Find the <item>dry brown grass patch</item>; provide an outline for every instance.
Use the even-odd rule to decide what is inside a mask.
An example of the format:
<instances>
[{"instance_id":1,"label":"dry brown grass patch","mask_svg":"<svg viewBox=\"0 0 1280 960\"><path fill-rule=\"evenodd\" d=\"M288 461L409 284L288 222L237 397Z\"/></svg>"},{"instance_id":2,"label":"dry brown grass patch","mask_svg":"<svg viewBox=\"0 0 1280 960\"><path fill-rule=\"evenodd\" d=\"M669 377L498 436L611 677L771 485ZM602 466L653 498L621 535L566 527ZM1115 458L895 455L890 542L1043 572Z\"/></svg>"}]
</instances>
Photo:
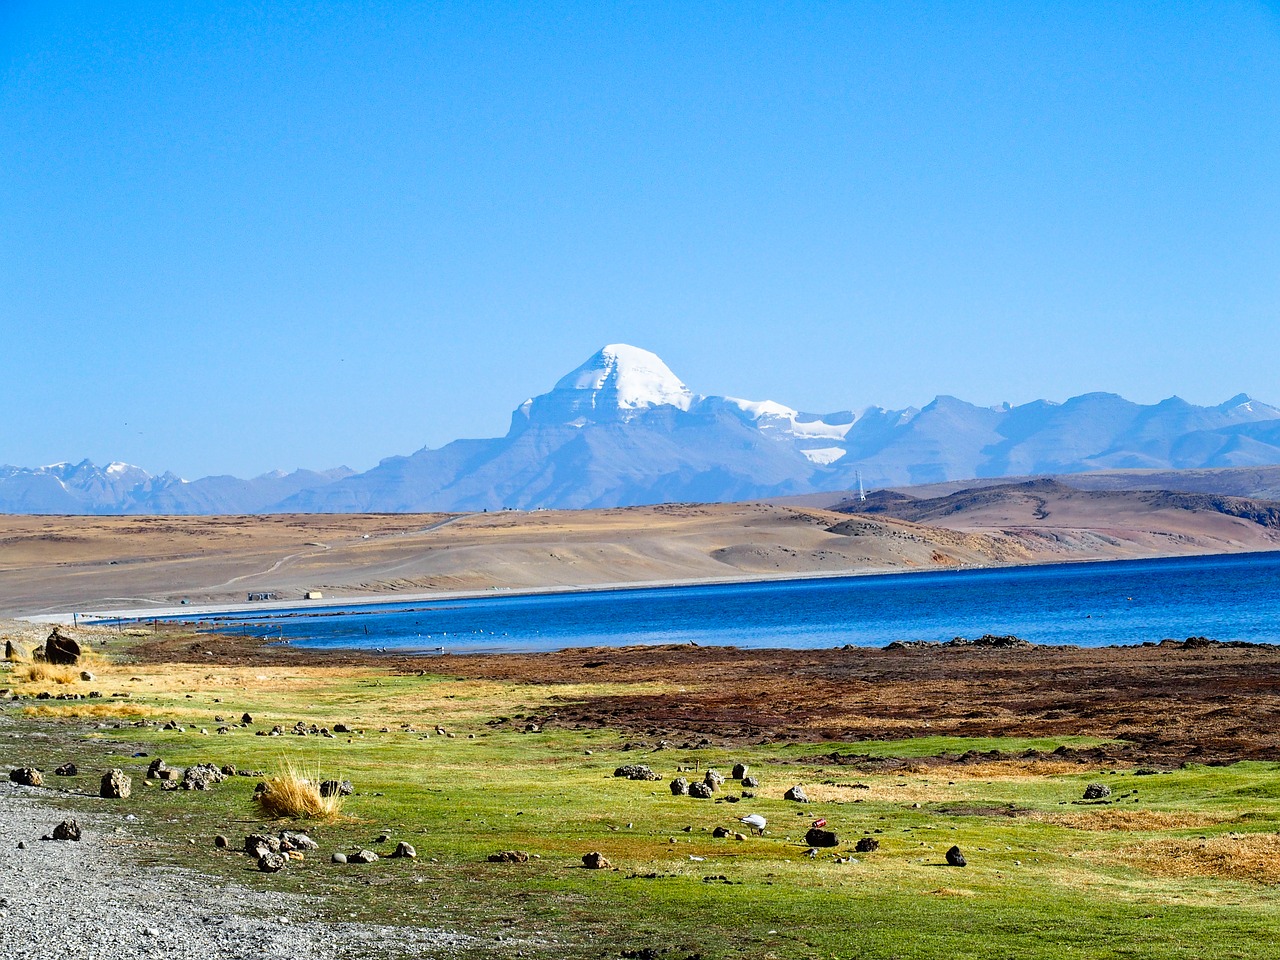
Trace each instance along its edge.
<instances>
[{"instance_id":1,"label":"dry brown grass patch","mask_svg":"<svg viewBox=\"0 0 1280 960\"><path fill-rule=\"evenodd\" d=\"M1212 878L1271 884L1280 882L1280 835L1276 834L1234 834L1204 839L1163 839L1126 848L1121 854L1126 862L1154 875L1183 878Z\"/></svg>"},{"instance_id":2,"label":"dry brown grass patch","mask_svg":"<svg viewBox=\"0 0 1280 960\"><path fill-rule=\"evenodd\" d=\"M25 682L38 683L50 683L62 685L76 683L80 678L80 669L76 667L58 666L41 662L36 662L25 665L16 672L17 677Z\"/></svg>"},{"instance_id":3,"label":"dry brown grass patch","mask_svg":"<svg viewBox=\"0 0 1280 960\"><path fill-rule=\"evenodd\" d=\"M1078 830L1147 832L1201 828L1229 822L1232 818L1199 813L1111 809L1101 809L1095 811L1075 813L1044 813L1032 814L1030 818L1043 822Z\"/></svg>"},{"instance_id":4,"label":"dry brown grass patch","mask_svg":"<svg viewBox=\"0 0 1280 960\"><path fill-rule=\"evenodd\" d=\"M336 794L326 797L321 794L320 785L322 778L305 776L291 764L285 764L280 773L267 779L264 789L255 794L254 802L264 815L273 819L309 819L327 821L335 819L339 814L345 798Z\"/></svg>"}]
</instances>

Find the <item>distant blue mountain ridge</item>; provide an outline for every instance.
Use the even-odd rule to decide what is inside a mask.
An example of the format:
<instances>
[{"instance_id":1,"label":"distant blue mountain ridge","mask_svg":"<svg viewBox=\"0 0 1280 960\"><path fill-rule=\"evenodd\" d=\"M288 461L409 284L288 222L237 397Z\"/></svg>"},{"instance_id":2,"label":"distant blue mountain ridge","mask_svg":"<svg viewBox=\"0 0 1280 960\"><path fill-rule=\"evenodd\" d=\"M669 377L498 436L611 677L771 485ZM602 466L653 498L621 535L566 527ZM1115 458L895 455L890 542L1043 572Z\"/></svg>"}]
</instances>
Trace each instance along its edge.
<instances>
[{"instance_id":1,"label":"distant blue mountain ridge","mask_svg":"<svg viewBox=\"0 0 1280 960\"><path fill-rule=\"evenodd\" d=\"M1214 407L1195 406L1175 397L1150 406L1134 403L1112 393L1091 393L1058 403L1045 400L987 408L942 395L924 407L893 410L876 407L825 414L803 413L778 403L694 394L654 353L619 343L604 347L545 393L519 404L504 438L454 441L442 447L389 458L362 474L345 469L268 474L251 479L217 476L187 482L169 472L156 476L129 464L66 463L34 468L0 466L0 512L32 514L250 514L292 512L406 512L608 507L675 501L719 502L853 489L860 478L868 488L983 478L1138 469L1179 470L1280 464L1280 410L1242 394Z\"/></svg>"}]
</instances>

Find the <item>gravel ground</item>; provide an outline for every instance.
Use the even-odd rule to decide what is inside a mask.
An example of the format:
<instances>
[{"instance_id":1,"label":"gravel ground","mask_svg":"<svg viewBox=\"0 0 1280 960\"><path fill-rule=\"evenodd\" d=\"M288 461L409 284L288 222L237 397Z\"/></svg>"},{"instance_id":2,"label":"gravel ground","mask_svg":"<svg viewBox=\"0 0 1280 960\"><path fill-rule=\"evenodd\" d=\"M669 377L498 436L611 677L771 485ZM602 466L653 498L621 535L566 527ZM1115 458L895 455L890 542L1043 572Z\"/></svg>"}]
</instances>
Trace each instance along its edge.
<instances>
[{"instance_id":1,"label":"gravel ground","mask_svg":"<svg viewBox=\"0 0 1280 960\"><path fill-rule=\"evenodd\" d=\"M450 957L477 945L470 937L426 928L318 921L316 903L304 897L251 890L178 868L141 865L133 855L136 828L120 815L60 809L41 802L42 788L21 787L6 781L0 784L0 957L50 960L175 957L230 960L270 957ZM85 835L80 842L41 841L63 818L76 818Z\"/></svg>"}]
</instances>

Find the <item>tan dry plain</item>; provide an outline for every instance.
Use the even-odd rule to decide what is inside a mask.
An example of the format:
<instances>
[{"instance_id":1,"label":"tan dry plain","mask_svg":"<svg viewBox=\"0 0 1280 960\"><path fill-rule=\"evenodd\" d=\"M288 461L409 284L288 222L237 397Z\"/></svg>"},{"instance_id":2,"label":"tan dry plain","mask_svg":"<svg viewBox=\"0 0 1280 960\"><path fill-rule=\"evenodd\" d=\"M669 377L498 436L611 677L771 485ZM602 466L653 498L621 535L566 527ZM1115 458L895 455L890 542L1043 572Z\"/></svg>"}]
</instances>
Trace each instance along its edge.
<instances>
[{"instance_id":1,"label":"tan dry plain","mask_svg":"<svg viewBox=\"0 0 1280 960\"><path fill-rule=\"evenodd\" d=\"M182 517L0 516L0 614L10 616L137 609L189 603L243 603L249 592L272 592L289 601L317 589L330 599L462 591L511 590L874 572L1280 549L1280 527L1133 491L1087 494L1054 484L1055 489L992 495L990 487L974 503L932 514L922 523L888 515L862 516L788 503L676 504L600 510L413 515L301 515Z\"/></svg>"}]
</instances>

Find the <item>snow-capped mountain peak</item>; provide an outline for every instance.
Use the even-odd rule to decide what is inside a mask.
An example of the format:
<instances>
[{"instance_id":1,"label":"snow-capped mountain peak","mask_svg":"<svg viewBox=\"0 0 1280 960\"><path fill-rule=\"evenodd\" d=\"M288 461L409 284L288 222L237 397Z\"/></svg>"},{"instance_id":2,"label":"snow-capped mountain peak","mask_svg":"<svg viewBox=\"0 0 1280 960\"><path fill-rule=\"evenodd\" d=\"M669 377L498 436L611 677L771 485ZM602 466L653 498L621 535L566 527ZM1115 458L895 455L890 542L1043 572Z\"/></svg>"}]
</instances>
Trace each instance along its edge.
<instances>
[{"instance_id":1,"label":"snow-capped mountain peak","mask_svg":"<svg viewBox=\"0 0 1280 960\"><path fill-rule=\"evenodd\" d=\"M698 399L656 354L627 344L610 344L603 348L574 370L560 379L552 390L520 405L513 416L513 431L531 422L582 427L586 424L628 420L644 411L667 406L686 412Z\"/></svg>"},{"instance_id":2,"label":"snow-capped mountain peak","mask_svg":"<svg viewBox=\"0 0 1280 960\"><path fill-rule=\"evenodd\" d=\"M554 392L571 391L591 395L594 407L607 405L625 409L636 409L667 404L687 411L694 398L692 392L656 354L627 344L612 344L604 347L580 366L557 382Z\"/></svg>"}]
</instances>

